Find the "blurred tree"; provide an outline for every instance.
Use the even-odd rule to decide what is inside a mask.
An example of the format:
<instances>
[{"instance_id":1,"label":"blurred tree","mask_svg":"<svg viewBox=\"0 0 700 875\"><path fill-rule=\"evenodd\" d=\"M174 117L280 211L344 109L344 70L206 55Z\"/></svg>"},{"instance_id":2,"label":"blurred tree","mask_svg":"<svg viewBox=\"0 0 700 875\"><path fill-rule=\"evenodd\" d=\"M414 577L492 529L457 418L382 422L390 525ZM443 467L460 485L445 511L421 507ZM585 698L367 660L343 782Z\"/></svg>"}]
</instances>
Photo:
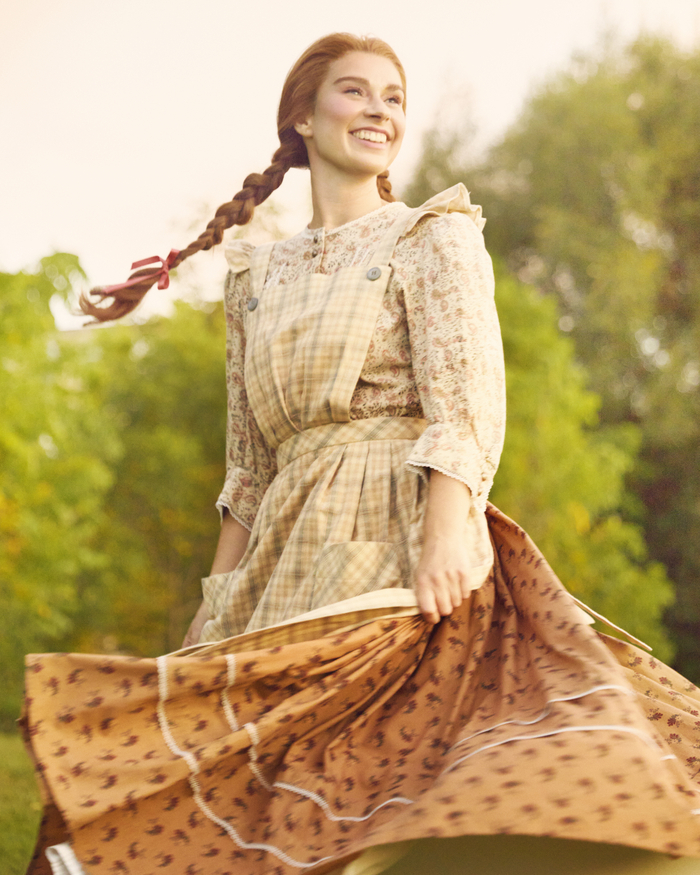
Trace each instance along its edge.
<instances>
[{"instance_id":1,"label":"blurred tree","mask_svg":"<svg viewBox=\"0 0 700 875\"><path fill-rule=\"evenodd\" d=\"M59 254L43 259L36 274L0 275L0 396L3 405L0 420L0 672L0 725L5 726L17 717L21 691L22 653L56 646L70 629L78 609L78 580L83 574L98 574L108 561L94 541L102 518L103 497L113 482L112 467L121 450L114 424L102 414L95 387L99 385L99 345L92 331L77 344L56 332L49 305L54 297L66 295L72 282L83 275L75 256Z\"/></svg>"},{"instance_id":2,"label":"blurred tree","mask_svg":"<svg viewBox=\"0 0 700 875\"><path fill-rule=\"evenodd\" d=\"M54 649L117 650L153 654L177 648L201 597L199 579L209 569L218 532L218 519L213 505L224 477L225 449L224 318L221 303L177 304L172 318L92 330L57 332L49 305L71 296L71 285L84 279L76 257L60 254L44 259L37 274L0 275L0 573L0 727L9 728L19 712L24 652Z\"/></svg>"},{"instance_id":3,"label":"blurred tree","mask_svg":"<svg viewBox=\"0 0 700 875\"><path fill-rule=\"evenodd\" d=\"M119 424L123 450L106 503L99 539L101 549L111 558L96 584L90 575L84 577L81 590L82 614L71 645L82 650L119 649L153 655L178 648L201 598L200 580L210 567L220 526L214 504L225 474L225 325L221 303L202 304L200 310L178 301L172 318L155 319L140 325L116 325L100 332L104 373L102 396L103 407Z\"/></svg>"},{"instance_id":4,"label":"blurred tree","mask_svg":"<svg viewBox=\"0 0 700 875\"><path fill-rule=\"evenodd\" d=\"M676 587L676 602L666 617L678 650L676 668L700 681L700 599L696 592L700 568L700 173L700 51L686 53L665 40L645 37L624 48L605 44L596 55L581 56L531 98L517 123L480 163L449 163L439 149L427 150L409 196L416 202L433 193L425 184L443 166L442 182L466 180L489 220L485 232L490 251L504 259L513 273L557 299L560 329L571 334L578 358L586 367L592 388L602 399L600 414L603 424L636 423L641 433L640 453L627 481L640 501L626 504L627 513L642 523L652 556L665 565Z\"/></svg>"},{"instance_id":5,"label":"blurred tree","mask_svg":"<svg viewBox=\"0 0 700 875\"><path fill-rule=\"evenodd\" d=\"M508 418L505 448L490 500L525 527L569 590L587 604L651 645L661 659L668 660L674 654L661 622L662 611L671 601L674 593L661 564L650 562L640 528L622 519L620 511L626 500L624 478L634 463L639 439L638 429L632 425L598 428L599 397L587 389L587 372L575 362L573 342L558 331L556 302L510 276L497 262L497 300L506 357Z\"/></svg>"}]
</instances>

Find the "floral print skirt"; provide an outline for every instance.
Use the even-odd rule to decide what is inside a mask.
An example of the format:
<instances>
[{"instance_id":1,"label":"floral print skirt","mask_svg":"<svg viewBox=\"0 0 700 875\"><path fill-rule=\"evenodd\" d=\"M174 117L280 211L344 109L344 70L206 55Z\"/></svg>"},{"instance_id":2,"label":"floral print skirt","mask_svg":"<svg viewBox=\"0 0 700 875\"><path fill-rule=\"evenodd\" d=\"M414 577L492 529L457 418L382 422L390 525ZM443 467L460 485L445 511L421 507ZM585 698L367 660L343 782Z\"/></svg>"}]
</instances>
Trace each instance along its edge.
<instances>
[{"instance_id":1,"label":"floral print skirt","mask_svg":"<svg viewBox=\"0 0 700 875\"><path fill-rule=\"evenodd\" d=\"M44 852L48 845L67 842L87 875L247 875L338 872L359 873L427 871L425 859L434 861L438 872L488 873L483 841L500 854L509 841L526 842L547 836L552 848L581 846L561 839L612 844L682 857L700 857L700 690L635 646L594 631L524 531L491 505L486 513L496 561L487 583L449 617L432 627L410 608L372 608L303 619L153 659L77 654L32 655L27 658L27 691L23 727L44 794L45 813L31 874L50 873ZM700 861L658 858L680 875L700 870ZM450 867L458 837L472 836L472 854ZM395 862L414 839L423 839L404 860ZM607 860L612 872L630 870ZM509 835L499 844L486 837ZM529 872L521 857L516 871Z\"/></svg>"}]
</instances>

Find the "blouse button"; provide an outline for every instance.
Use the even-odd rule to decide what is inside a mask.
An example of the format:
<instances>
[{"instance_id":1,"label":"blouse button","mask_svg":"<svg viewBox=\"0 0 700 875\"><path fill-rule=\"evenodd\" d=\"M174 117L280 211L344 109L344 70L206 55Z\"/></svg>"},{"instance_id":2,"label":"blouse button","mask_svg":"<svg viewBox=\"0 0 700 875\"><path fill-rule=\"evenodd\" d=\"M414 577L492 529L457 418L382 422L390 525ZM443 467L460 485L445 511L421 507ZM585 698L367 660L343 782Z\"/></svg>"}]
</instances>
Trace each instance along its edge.
<instances>
[{"instance_id":1,"label":"blouse button","mask_svg":"<svg viewBox=\"0 0 700 875\"><path fill-rule=\"evenodd\" d=\"M318 244L320 240L320 235L318 232L314 234L313 241L314 243Z\"/></svg>"},{"instance_id":2,"label":"blouse button","mask_svg":"<svg viewBox=\"0 0 700 875\"><path fill-rule=\"evenodd\" d=\"M248 301L247 308L250 312L251 311L255 310L257 307L259 302L257 297L253 297Z\"/></svg>"},{"instance_id":3,"label":"blouse button","mask_svg":"<svg viewBox=\"0 0 700 875\"><path fill-rule=\"evenodd\" d=\"M366 274L367 278L372 281L376 280L380 277L382 272L379 267L372 267Z\"/></svg>"},{"instance_id":4,"label":"blouse button","mask_svg":"<svg viewBox=\"0 0 700 875\"><path fill-rule=\"evenodd\" d=\"M319 249L318 248L314 248L311 253L312 257L313 258L317 257L319 253Z\"/></svg>"}]
</instances>

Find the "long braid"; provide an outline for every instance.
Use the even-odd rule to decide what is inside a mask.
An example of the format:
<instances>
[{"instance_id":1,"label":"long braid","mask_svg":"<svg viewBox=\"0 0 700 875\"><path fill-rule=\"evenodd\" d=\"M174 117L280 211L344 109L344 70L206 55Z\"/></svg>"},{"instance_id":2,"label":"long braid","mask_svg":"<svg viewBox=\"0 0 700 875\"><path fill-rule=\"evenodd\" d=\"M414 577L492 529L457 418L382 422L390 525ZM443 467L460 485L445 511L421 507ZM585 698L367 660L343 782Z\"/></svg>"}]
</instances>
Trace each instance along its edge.
<instances>
[{"instance_id":1,"label":"long braid","mask_svg":"<svg viewBox=\"0 0 700 875\"><path fill-rule=\"evenodd\" d=\"M255 207L265 201L281 184L286 173L294 163L296 145L286 138L274 154L270 165L262 174L254 173L247 176L241 190L228 202L221 205L200 236L177 254L169 263L168 267L173 270L186 259L200 251L208 250L222 241L225 230L235 225L245 225L252 219ZM159 278L159 272L151 268L143 268L130 275L129 281L142 277L141 282L109 288L98 287L91 289L88 295L81 295L79 305L83 312L98 321L106 321L120 318L133 310ZM107 305L94 303L89 296L103 301L107 298L112 298L112 303Z\"/></svg>"},{"instance_id":2,"label":"long braid","mask_svg":"<svg viewBox=\"0 0 700 875\"><path fill-rule=\"evenodd\" d=\"M380 197L387 202L394 202L395 198L392 192L392 185L389 179L389 171L387 170L378 175L377 180L377 186Z\"/></svg>"}]
</instances>

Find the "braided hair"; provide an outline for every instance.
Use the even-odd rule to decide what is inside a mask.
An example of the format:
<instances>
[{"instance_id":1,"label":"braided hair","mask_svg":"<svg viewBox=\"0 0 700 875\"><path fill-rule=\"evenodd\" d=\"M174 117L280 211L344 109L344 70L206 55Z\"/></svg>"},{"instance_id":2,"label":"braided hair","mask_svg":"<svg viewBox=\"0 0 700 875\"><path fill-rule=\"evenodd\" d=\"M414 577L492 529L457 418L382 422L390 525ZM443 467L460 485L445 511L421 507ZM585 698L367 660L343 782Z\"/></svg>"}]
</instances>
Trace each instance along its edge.
<instances>
[{"instance_id":1,"label":"braided hair","mask_svg":"<svg viewBox=\"0 0 700 875\"><path fill-rule=\"evenodd\" d=\"M251 221L255 208L267 199L281 184L288 169L309 167L308 157L304 140L293 126L313 110L317 93L332 63L347 54L356 51L379 55L391 61L399 72L405 92L405 72L397 56L388 44L376 37L360 37L346 33L335 33L317 40L300 57L288 73L282 92L277 119L279 145L268 168L261 173L253 173L247 176L240 191L217 209L213 218L199 236L180 252L173 251L162 269L143 268L132 273L127 283L107 288L97 287L80 296L79 306L83 312L100 322L120 318L133 310L163 273L175 268L192 255L221 243L224 231L235 225L244 225ZM394 202L387 170L377 176L378 193L386 202Z\"/></svg>"}]
</instances>

